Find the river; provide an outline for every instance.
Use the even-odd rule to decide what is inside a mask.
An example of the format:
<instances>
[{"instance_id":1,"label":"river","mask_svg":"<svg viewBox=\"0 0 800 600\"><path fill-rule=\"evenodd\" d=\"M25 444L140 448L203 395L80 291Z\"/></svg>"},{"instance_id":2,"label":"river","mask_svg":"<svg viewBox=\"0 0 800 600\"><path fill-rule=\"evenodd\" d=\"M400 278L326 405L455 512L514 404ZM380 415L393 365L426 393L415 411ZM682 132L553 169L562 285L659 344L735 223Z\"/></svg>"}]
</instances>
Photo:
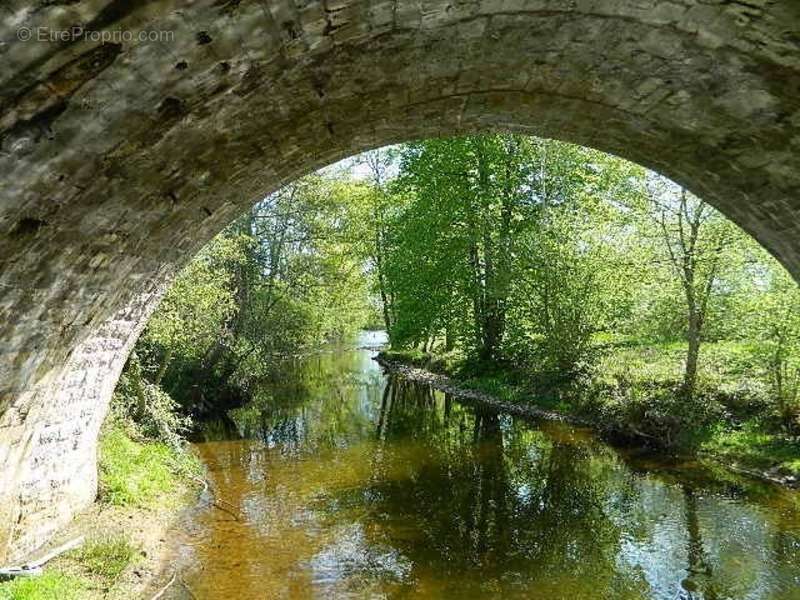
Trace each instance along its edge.
<instances>
[{"instance_id":1,"label":"river","mask_svg":"<svg viewBox=\"0 0 800 600\"><path fill-rule=\"evenodd\" d=\"M356 346L328 351L287 364L275 381L261 386L248 406L230 412L230 420L209 425L195 448L207 467L211 488L183 520L175 535L175 560L183 583L172 587L172 596L202 599L352 598L717 599L800 599L800 494L695 463L678 463L612 448L589 431L553 422L534 422L475 409L424 386L385 376L373 359L382 336L365 333Z\"/></svg>"}]
</instances>

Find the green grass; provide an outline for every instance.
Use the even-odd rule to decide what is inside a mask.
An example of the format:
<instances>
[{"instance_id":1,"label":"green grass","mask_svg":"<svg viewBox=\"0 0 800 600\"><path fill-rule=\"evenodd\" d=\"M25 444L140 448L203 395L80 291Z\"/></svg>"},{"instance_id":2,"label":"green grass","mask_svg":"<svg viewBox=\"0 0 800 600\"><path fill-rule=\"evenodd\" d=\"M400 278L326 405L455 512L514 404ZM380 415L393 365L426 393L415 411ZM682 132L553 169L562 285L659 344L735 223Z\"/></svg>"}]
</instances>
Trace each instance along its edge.
<instances>
[{"instance_id":1,"label":"green grass","mask_svg":"<svg viewBox=\"0 0 800 600\"><path fill-rule=\"evenodd\" d=\"M49 571L38 577L19 578L12 581L0 584L0 600L77 600L83 597L87 586L87 582L78 577L63 574L56 571Z\"/></svg>"},{"instance_id":2,"label":"green grass","mask_svg":"<svg viewBox=\"0 0 800 600\"><path fill-rule=\"evenodd\" d=\"M103 430L100 440L99 473L101 500L115 506L151 509L160 509L170 502L180 502L177 494L171 492L179 488L179 484L201 472L200 462L194 455L162 443L138 441L132 437L131 429L122 422L112 419ZM0 600L75 600L96 596L99 590L107 590L116 584L125 571L140 560L139 550L124 535L102 539L90 540L86 545L65 555L40 577L22 578L0 584Z\"/></svg>"},{"instance_id":3,"label":"green grass","mask_svg":"<svg viewBox=\"0 0 800 600\"><path fill-rule=\"evenodd\" d=\"M780 435L765 432L754 423L749 423L738 430L728 430L721 427L714 431L713 435L701 446L701 452L717 457L727 459L752 468L768 470L774 469L783 474L789 474L800 477L800 440L793 440Z\"/></svg>"},{"instance_id":4,"label":"green grass","mask_svg":"<svg viewBox=\"0 0 800 600\"><path fill-rule=\"evenodd\" d=\"M105 579L110 583L116 581L126 568L136 563L140 555L138 551L127 538L121 536L102 540L96 540L89 543L77 553L76 558L86 570Z\"/></svg>"},{"instance_id":5,"label":"green grass","mask_svg":"<svg viewBox=\"0 0 800 600\"><path fill-rule=\"evenodd\" d=\"M138 562L139 552L127 538L121 536L109 539L89 541L85 546L66 555L55 570L48 570L40 577L19 578L9 582L0 583L0 600L69 600L85 598L91 591L99 588L106 589L114 585L126 569Z\"/></svg>"},{"instance_id":6,"label":"green grass","mask_svg":"<svg viewBox=\"0 0 800 600\"><path fill-rule=\"evenodd\" d=\"M161 508L165 502L178 500L172 492L186 477L200 473L199 461L192 455L161 443L136 441L122 423L112 422L101 434L99 468L101 500L115 506L142 508ZM118 536L105 539L90 540L85 546L66 555L61 563L39 577L23 578L0 584L0 600L69 600L86 598L93 590L106 589L114 585L125 571L139 560L139 551L126 537Z\"/></svg>"},{"instance_id":7,"label":"green grass","mask_svg":"<svg viewBox=\"0 0 800 600\"><path fill-rule=\"evenodd\" d=\"M101 498L105 501L118 506L147 506L160 495L172 489L174 481L174 473L170 467L171 451L166 445L155 443L138 443L128 437L123 429L115 427L104 436L100 445L100 466Z\"/></svg>"},{"instance_id":8,"label":"green grass","mask_svg":"<svg viewBox=\"0 0 800 600\"><path fill-rule=\"evenodd\" d=\"M740 400L762 410L771 402L768 376L754 358L760 350L752 344L732 341L705 342L701 348L697 386L698 394L735 402ZM598 382L613 385L622 382L644 382L650 385L677 385L683 378L686 350L685 344L680 342L656 344L644 341L629 340L625 343L603 347L594 372Z\"/></svg>"},{"instance_id":9,"label":"green grass","mask_svg":"<svg viewBox=\"0 0 800 600\"><path fill-rule=\"evenodd\" d=\"M113 505L123 506L146 507L156 505L161 498L175 488L178 478L197 472L199 467L195 458L187 453L175 450L162 443L134 441L121 426L115 425L110 428L101 439L99 459L101 499Z\"/></svg>"},{"instance_id":10,"label":"green grass","mask_svg":"<svg viewBox=\"0 0 800 600\"><path fill-rule=\"evenodd\" d=\"M428 365L432 357L433 356L418 349L398 350L392 350L394 349L380 352L380 356L388 360L421 367Z\"/></svg>"}]
</instances>

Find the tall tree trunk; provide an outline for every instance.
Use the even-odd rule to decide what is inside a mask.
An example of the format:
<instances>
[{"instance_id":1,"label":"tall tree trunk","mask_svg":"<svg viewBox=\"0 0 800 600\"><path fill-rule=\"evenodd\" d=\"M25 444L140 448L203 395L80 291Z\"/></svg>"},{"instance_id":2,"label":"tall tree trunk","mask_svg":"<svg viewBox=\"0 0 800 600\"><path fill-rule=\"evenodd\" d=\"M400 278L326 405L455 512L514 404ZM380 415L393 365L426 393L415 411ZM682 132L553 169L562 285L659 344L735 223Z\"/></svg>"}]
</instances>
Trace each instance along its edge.
<instances>
[{"instance_id":1,"label":"tall tree trunk","mask_svg":"<svg viewBox=\"0 0 800 600\"><path fill-rule=\"evenodd\" d=\"M503 328L503 321L502 310L497 299L490 297L487 301L487 305L483 321L483 343L481 351L481 359L487 361L491 361L497 358L497 351L501 340Z\"/></svg>"},{"instance_id":2,"label":"tall tree trunk","mask_svg":"<svg viewBox=\"0 0 800 600\"><path fill-rule=\"evenodd\" d=\"M469 250L469 260L472 271L472 282L471 297L473 308L473 319L475 334L475 342L477 347L481 348L483 344L483 321L484 315L483 288L481 276L477 243L473 241L470 245Z\"/></svg>"},{"instance_id":3,"label":"tall tree trunk","mask_svg":"<svg viewBox=\"0 0 800 600\"><path fill-rule=\"evenodd\" d=\"M692 307L689 311L688 319L687 338L687 350L683 386L683 392L687 398L693 398L695 391L698 363L701 340L702 319L696 308Z\"/></svg>"},{"instance_id":4,"label":"tall tree trunk","mask_svg":"<svg viewBox=\"0 0 800 600\"><path fill-rule=\"evenodd\" d=\"M389 334L391 330L391 321L389 303L388 295L386 293L384 280L384 276L379 271L379 291L382 308L382 313L385 331Z\"/></svg>"},{"instance_id":5,"label":"tall tree trunk","mask_svg":"<svg viewBox=\"0 0 800 600\"><path fill-rule=\"evenodd\" d=\"M384 247L383 236L381 230L382 225L379 219L380 216L376 208L374 215L378 223L376 228L374 241L375 247L374 259L377 272L378 285L385 330L389 333L391 329L391 324L390 301L386 287L386 280L383 263Z\"/></svg>"}]
</instances>

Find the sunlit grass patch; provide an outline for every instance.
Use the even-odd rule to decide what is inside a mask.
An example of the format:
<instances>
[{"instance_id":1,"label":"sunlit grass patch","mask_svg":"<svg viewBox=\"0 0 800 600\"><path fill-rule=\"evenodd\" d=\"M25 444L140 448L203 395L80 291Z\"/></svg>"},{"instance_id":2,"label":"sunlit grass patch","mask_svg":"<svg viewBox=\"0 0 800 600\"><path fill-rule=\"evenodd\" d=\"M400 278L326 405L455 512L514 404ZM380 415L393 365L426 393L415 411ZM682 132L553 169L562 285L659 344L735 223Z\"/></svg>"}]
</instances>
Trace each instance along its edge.
<instances>
[{"instance_id":1,"label":"sunlit grass patch","mask_svg":"<svg viewBox=\"0 0 800 600\"><path fill-rule=\"evenodd\" d=\"M739 430L717 429L709 439L702 446L702 451L717 456L743 463L747 466L763 469L777 469L781 472L800 476L800 439L792 439L760 430L756 424L748 424Z\"/></svg>"},{"instance_id":2,"label":"sunlit grass patch","mask_svg":"<svg viewBox=\"0 0 800 600\"><path fill-rule=\"evenodd\" d=\"M52 571L37 577L31 577L19 578L9 582L0 583L0 600L77 600L84 597L84 593L87 589L87 583L81 578Z\"/></svg>"},{"instance_id":3,"label":"sunlit grass patch","mask_svg":"<svg viewBox=\"0 0 800 600\"><path fill-rule=\"evenodd\" d=\"M76 553L76 558L85 569L94 575L98 575L111 582L115 582L128 566L136 563L139 557L139 552L129 540L122 536L112 538L92 541Z\"/></svg>"},{"instance_id":4,"label":"sunlit grass patch","mask_svg":"<svg viewBox=\"0 0 800 600\"><path fill-rule=\"evenodd\" d=\"M426 366L431 359L431 355L419 349L413 348L415 349L404 349L400 350L396 349L386 350L380 352L380 356L390 361L397 361L402 363L420 367Z\"/></svg>"},{"instance_id":5,"label":"sunlit grass patch","mask_svg":"<svg viewBox=\"0 0 800 600\"><path fill-rule=\"evenodd\" d=\"M64 555L55 570L48 570L40 576L20 578L4 583L0 583L0 600L75 600L95 596L91 593L100 589L107 589L115 584L126 569L138 562L140 555L137 549L125 536L90 541L82 547Z\"/></svg>"},{"instance_id":6,"label":"sunlit grass patch","mask_svg":"<svg viewBox=\"0 0 800 600\"><path fill-rule=\"evenodd\" d=\"M155 443L138 443L129 438L121 428L113 428L101 439L100 450L100 475L102 499L112 504L120 506L146 506L161 494L170 490L174 483L174 478L170 465L170 450L166 445Z\"/></svg>"},{"instance_id":7,"label":"sunlit grass patch","mask_svg":"<svg viewBox=\"0 0 800 600\"><path fill-rule=\"evenodd\" d=\"M114 425L102 436L100 446L100 478L101 498L114 505L125 506L146 507L157 503L163 495L175 488L178 478L198 471L197 459L187 453L175 450L164 444L151 442L145 443L132 440L123 427Z\"/></svg>"}]
</instances>

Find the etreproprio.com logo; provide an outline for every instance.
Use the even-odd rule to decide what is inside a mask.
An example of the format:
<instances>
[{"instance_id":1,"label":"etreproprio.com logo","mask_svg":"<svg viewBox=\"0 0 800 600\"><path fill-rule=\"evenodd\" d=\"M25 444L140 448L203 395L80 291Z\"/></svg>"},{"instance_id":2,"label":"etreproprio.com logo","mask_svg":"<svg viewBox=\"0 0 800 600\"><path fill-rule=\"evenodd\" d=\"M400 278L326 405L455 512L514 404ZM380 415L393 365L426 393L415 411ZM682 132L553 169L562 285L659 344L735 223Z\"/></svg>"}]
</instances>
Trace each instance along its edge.
<instances>
[{"instance_id":1,"label":"etreproprio.com logo","mask_svg":"<svg viewBox=\"0 0 800 600\"><path fill-rule=\"evenodd\" d=\"M169 30L130 30L126 29L104 30L92 30L77 26L67 29L56 29L44 26L37 27L21 27L17 29L17 40L24 42L51 42L56 43L86 41L100 43L164 42L170 42L174 40L174 32Z\"/></svg>"}]
</instances>

